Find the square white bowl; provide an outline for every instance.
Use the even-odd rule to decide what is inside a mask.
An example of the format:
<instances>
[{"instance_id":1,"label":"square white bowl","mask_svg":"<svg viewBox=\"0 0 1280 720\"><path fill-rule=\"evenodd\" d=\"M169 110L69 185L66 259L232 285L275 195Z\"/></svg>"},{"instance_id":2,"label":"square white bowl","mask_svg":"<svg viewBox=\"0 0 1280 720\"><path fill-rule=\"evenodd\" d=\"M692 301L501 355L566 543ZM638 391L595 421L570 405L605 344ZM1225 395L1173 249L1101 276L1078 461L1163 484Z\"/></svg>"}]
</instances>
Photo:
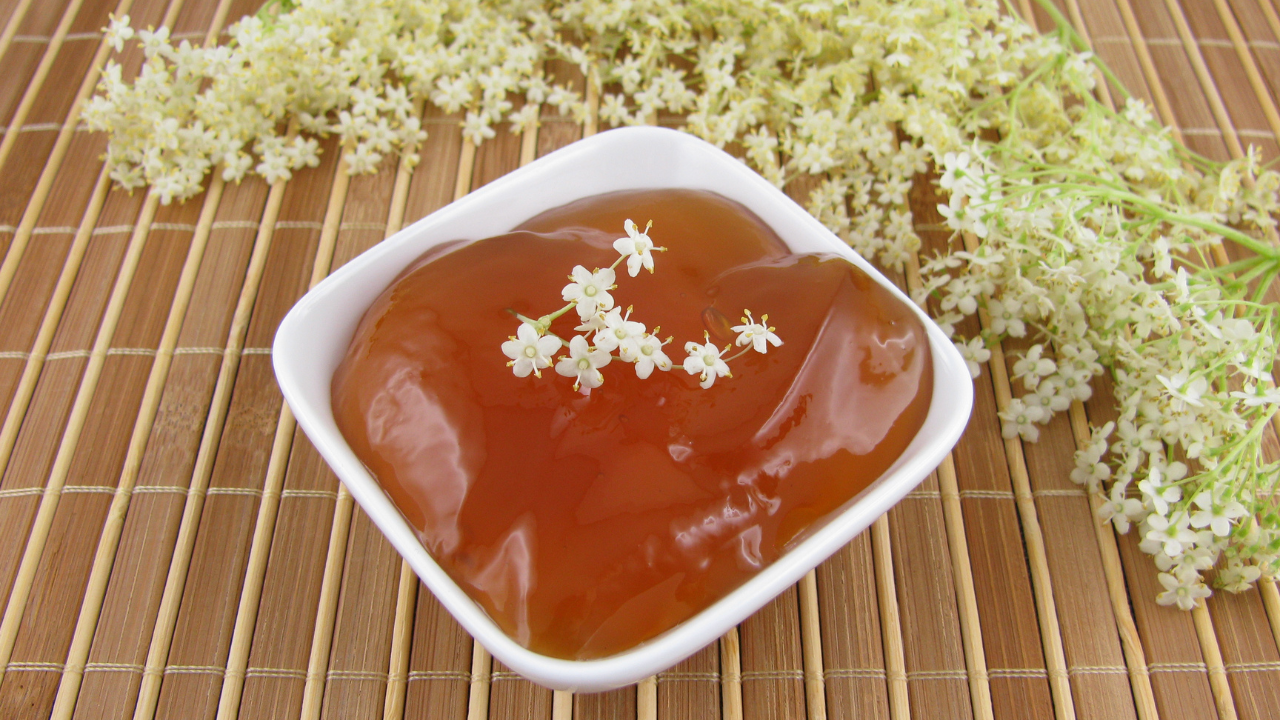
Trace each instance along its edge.
<instances>
[{"instance_id":1,"label":"square white bowl","mask_svg":"<svg viewBox=\"0 0 1280 720\"><path fill-rule=\"evenodd\" d=\"M843 546L910 491L940 463L966 427L972 403L973 385L962 357L938 327L886 279L796 203L739 161L692 135L662 128L640 127L605 132L573 144L505 176L426 217L349 262L305 295L283 320L274 340L273 359L278 383L299 424L354 497L439 600L484 647L516 672L550 688L587 692L601 691L629 684L674 665L720 637ZM539 213L582 198L615 191L648 188L687 188L713 191L753 209L794 251L837 253L857 265L915 311L928 331L934 372L932 401L925 422L904 453L884 474L794 548L724 598L669 631L630 650L607 658L581 661L559 659L532 652L508 637L454 582L429 555L395 506L349 447L336 425L331 408L331 380L365 311L402 270L433 245L457 239L476 240L504 233Z\"/></svg>"}]
</instances>

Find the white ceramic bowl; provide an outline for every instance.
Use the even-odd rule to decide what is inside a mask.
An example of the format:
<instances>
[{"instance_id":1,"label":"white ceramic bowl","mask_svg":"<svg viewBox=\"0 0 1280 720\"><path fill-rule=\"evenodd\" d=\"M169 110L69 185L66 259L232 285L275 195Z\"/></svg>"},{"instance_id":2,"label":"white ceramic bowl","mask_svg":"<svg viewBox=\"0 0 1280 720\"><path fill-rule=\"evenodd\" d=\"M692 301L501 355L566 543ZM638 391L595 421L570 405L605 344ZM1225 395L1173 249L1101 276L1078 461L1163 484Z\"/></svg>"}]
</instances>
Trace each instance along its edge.
<instances>
[{"instance_id":1,"label":"white ceramic bowl","mask_svg":"<svg viewBox=\"0 0 1280 720\"><path fill-rule=\"evenodd\" d=\"M505 176L417 222L345 265L303 297L284 319L274 340L273 357L278 382L300 425L361 506L455 618L496 657L518 673L552 688L585 692L600 691L626 685L670 667L720 637L843 546L911 490L944 459L966 426L972 403L972 384L963 360L945 335L885 278L793 201L737 160L693 136L668 129L647 127L612 130L573 144ZM917 312L928 331L935 374L931 407L921 430L892 467L804 541L726 597L666 633L624 653L602 659L572 661L536 654L514 642L464 593L427 553L404 518L352 451L337 428L331 409L331 379L366 309L401 270L431 246L455 239L476 240L500 234L541 212L586 197L614 191L661 187L711 190L753 209L794 251L838 253L860 267Z\"/></svg>"}]
</instances>

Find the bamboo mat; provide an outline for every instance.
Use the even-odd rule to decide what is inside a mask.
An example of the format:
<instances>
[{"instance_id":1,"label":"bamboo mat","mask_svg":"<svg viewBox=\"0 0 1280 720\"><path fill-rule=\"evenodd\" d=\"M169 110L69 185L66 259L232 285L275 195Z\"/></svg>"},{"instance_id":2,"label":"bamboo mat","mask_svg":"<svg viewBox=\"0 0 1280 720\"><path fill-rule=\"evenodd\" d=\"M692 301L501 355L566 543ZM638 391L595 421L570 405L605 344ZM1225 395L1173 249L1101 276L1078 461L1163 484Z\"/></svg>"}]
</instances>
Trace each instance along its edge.
<instances>
[{"instance_id":1,"label":"bamboo mat","mask_svg":"<svg viewBox=\"0 0 1280 720\"><path fill-rule=\"evenodd\" d=\"M537 134L498 136L478 149L462 141L457 119L427 112L423 163L410 173L388 160L380 174L346 179L330 143L319 166L271 188L257 179L226 187L218 180L186 205L159 206L151 196L110 188L100 168L105 139L78 127L78 110L105 58L98 33L111 11L200 42L260 4L258 0L0 0L0 255L0 392L6 408L0 450L0 718L493 718L954 718L1243 719L1280 717L1280 598L1273 583L1241 595L1219 594L1191 614L1157 606L1153 566L1133 540L1093 521L1091 502L1067 477L1088 419L1101 423L1113 412L1106 388L1047 427L1035 445L1001 439L997 410L1010 396L1002 353L977 381L973 420L955 452L918 489L835 556L719 642L640 685L594 696L553 693L522 680L475 645L416 579L333 476L284 408L271 372L269 349L277 322L308 286L398 228L535 158L597 130L545 112ZM1060 0L1059 6L1119 77L1194 149L1217 160L1238 157L1250 143L1269 161L1280 157L1280 9L1273 0ZM945 243L924 182L913 196L926 245ZM1041 9L1015 4L1043 30L1053 25Z\"/></svg>"}]
</instances>

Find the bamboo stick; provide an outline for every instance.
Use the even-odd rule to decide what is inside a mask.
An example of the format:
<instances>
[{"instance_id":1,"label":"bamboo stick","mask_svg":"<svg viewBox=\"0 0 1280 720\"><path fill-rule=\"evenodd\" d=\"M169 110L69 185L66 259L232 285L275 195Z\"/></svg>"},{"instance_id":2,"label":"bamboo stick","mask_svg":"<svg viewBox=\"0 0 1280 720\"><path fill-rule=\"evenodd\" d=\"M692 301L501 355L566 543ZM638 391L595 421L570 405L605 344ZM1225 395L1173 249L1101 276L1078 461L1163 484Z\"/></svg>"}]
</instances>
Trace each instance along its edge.
<instances>
[{"instance_id":1,"label":"bamboo stick","mask_svg":"<svg viewBox=\"0 0 1280 720\"><path fill-rule=\"evenodd\" d=\"M1004 440L1006 459L1014 489L1015 502L1021 522L1034 591L1035 602L1056 720L1071 720L1075 714L1061 633L1059 625L1045 546L1020 440L1016 438ZM998 344L990 348L991 356L989 363L998 409L1003 412L1012 400L1012 394L1005 364L1002 346ZM966 248L969 252L977 251L977 238L967 233L963 235ZM979 318L983 327L989 327L991 322L984 307L979 309Z\"/></svg>"},{"instance_id":2,"label":"bamboo stick","mask_svg":"<svg viewBox=\"0 0 1280 720\"><path fill-rule=\"evenodd\" d=\"M1223 23L1237 55L1244 66L1246 76L1259 102L1270 129L1276 140L1280 143L1280 113L1244 37L1240 26L1226 0L1213 0L1215 8Z\"/></svg>"},{"instance_id":3,"label":"bamboo stick","mask_svg":"<svg viewBox=\"0 0 1280 720\"><path fill-rule=\"evenodd\" d=\"M278 181L271 186L259 225L246 275L233 317L219 372L196 459L156 621L154 626L133 720L151 720L154 714L177 621L205 498L233 391L242 351L263 275L283 197L286 181Z\"/></svg>"},{"instance_id":4,"label":"bamboo stick","mask_svg":"<svg viewBox=\"0 0 1280 720\"><path fill-rule=\"evenodd\" d=\"M1202 601L1198 601L1191 611L1195 629L1201 645L1212 691L1220 720L1237 720L1237 715L1223 660L1209 613Z\"/></svg>"},{"instance_id":5,"label":"bamboo stick","mask_svg":"<svg viewBox=\"0 0 1280 720\"><path fill-rule=\"evenodd\" d=\"M1243 157L1244 151L1227 109L1216 87L1209 70L1185 16L1177 0L1164 0L1167 9L1173 21L1204 94L1230 154L1234 158Z\"/></svg>"},{"instance_id":6,"label":"bamboo stick","mask_svg":"<svg viewBox=\"0 0 1280 720\"><path fill-rule=\"evenodd\" d=\"M106 592L133 490L137 480L168 376L179 335L189 305L223 189L222 177L216 176L208 190L155 357L134 426L122 471L99 542L51 716L54 720L64 720L72 716L91 645Z\"/></svg>"},{"instance_id":7,"label":"bamboo stick","mask_svg":"<svg viewBox=\"0 0 1280 720\"><path fill-rule=\"evenodd\" d=\"M84 0L71 0L64 10L63 15L48 43L37 67L25 90L23 95L0 141L0 170L3 168L36 99L40 96L43 85L68 33L70 28L83 4ZM127 4L132 0L123 0L122 4Z\"/></svg>"},{"instance_id":8,"label":"bamboo stick","mask_svg":"<svg viewBox=\"0 0 1280 720\"><path fill-rule=\"evenodd\" d=\"M36 337L26 360L23 371L0 432L0 478L5 473L49 350L53 341L89 243L103 208L111 184L108 167L104 166L99 174L89 204L79 225Z\"/></svg>"},{"instance_id":9,"label":"bamboo stick","mask_svg":"<svg viewBox=\"0 0 1280 720\"><path fill-rule=\"evenodd\" d=\"M1039 30L1031 3L1031 0L1018 0L1018 6L1019 12L1027 24L1034 30Z\"/></svg>"},{"instance_id":10,"label":"bamboo stick","mask_svg":"<svg viewBox=\"0 0 1280 720\"><path fill-rule=\"evenodd\" d=\"M1090 51L1094 51L1092 40L1082 14L1078 0L1066 0L1068 15L1072 24L1088 46ZM1115 110L1115 105L1108 82L1100 69L1095 68L1095 75L1097 79L1096 90L1102 103L1110 109Z\"/></svg>"},{"instance_id":11,"label":"bamboo stick","mask_svg":"<svg viewBox=\"0 0 1280 720\"><path fill-rule=\"evenodd\" d=\"M1262 579L1257 583L1262 598L1265 611L1274 637L1280 642L1280 594L1277 590L1277 582L1273 579Z\"/></svg>"},{"instance_id":12,"label":"bamboo stick","mask_svg":"<svg viewBox=\"0 0 1280 720\"><path fill-rule=\"evenodd\" d=\"M1109 523L1094 521L1093 526L1099 546L1113 612L1115 617L1139 720L1158 720L1158 712L1142 643L1133 617L1116 539ZM1069 409L1069 418L1078 450L1087 448L1091 434L1083 404L1074 400ZM1095 493L1088 493L1091 516L1096 519L1103 500Z\"/></svg>"},{"instance_id":13,"label":"bamboo stick","mask_svg":"<svg viewBox=\"0 0 1280 720\"><path fill-rule=\"evenodd\" d=\"M49 156L44 165L32 195L28 201L0 268L0 300L6 296L19 262L32 235L69 147L79 120L81 107L95 89L110 46L103 39L90 65L90 70L82 82ZM165 18L174 16L185 0L172 0ZM133 0L122 0L120 7L126 13Z\"/></svg>"},{"instance_id":14,"label":"bamboo stick","mask_svg":"<svg viewBox=\"0 0 1280 720\"><path fill-rule=\"evenodd\" d=\"M519 165L522 167L532 162L536 159L540 121L540 105L538 109L534 114L534 118L526 131L522 132Z\"/></svg>"},{"instance_id":15,"label":"bamboo stick","mask_svg":"<svg viewBox=\"0 0 1280 720\"><path fill-rule=\"evenodd\" d=\"M3 30L0 34L0 59L3 59L11 44L32 3L32 0L19 0L7 21Z\"/></svg>"},{"instance_id":16,"label":"bamboo stick","mask_svg":"<svg viewBox=\"0 0 1280 720\"><path fill-rule=\"evenodd\" d=\"M799 583L799 604L802 639L803 666L807 713L809 720L826 720L827 715L824 678L822 645L816 571L810 570Z\"/></svg>"},{"instance_id":17,"label":"bamboo stick","mask_svg":"<svg viewBox=\"0 0 1280 720\"><path fill-rule=\"evenodd\" d=\"M115 332L158 206L158 196L149 192L141 210L118 274L86 366L41 499L0 625L0 681L2 681L14 647L36 574L70 468L106 358L107 351Z\"/></svg>"},{"instance_id":18,"label":"bamboo stick","mask_svg":"<svg viewBox=\"0 0 1280 720\"><path fill-rule=\"evenodd\" d=\"M413 613L416 604L419 580L408 563L402 560L400 574L389 671L384 701L384 720L400 720L404 717L409 663L413 631Z\"/></svg>"},{"instance_id":19,"label":"bamboo stick","mask_svg":"<svg viewBox=\"0 0 1280 720\"><path fill-rule=\"evenodd\" d=\"M343 567L353 508L353 502L350 493L340 484L332 523L326 563L324 571L316 621L314 627L300 717L304 720L313 720L320 717L338 602Z\"/></svg>"},{"instance_id":20,"label":"bamboo stick","mask_svg":"<svg viewBox=\"0 0 1280 720\"><path fill-rule=\"evenodd\" d=\"M981 633L981 625L967 546L954 460L949 453L937 470L949 546L953 549L951 553L958 603L961 609L961 632L965 655L969 689L975 720L991 720L994 716L988 670Z\"/></svg>"},{"instance_id":21,"label":"bamboo stick","mask_svg":"<svg viewBox=\"0 0 1280 720\"><path fill-rule=\"evenodd\" d=\"M650 676L638 682L636 702L638 720L657 720L657 681L656 676ZM553 710L554 708L554 695L553 697Z\"/></svg>"},{"instance_id":22,"label":"bamboo stick","mask_svg":"<svg viewBox=\"0 0 1280 720\"><path fill-rule=\"evenodd\" d=\"M741 655L738 629L734 626L720 640L721 685L722 707L722 720L743 720Z\"/></svg>"},{"instance_id":23,"label":"bamboo stick","mask_svg":"<svg viewBox=\"0 0 1280 720\"><path fill-rule=\"evenodd\" d=\"M1130 605L1118 548L1110 528L1105 523L1093 522L1093 528L1100 551L1108 592L1127 669L1136 709L1139 720L1155 720L1158 715L1144 652ZM1083 403L1074 400L1069 409L1069 418L1077 449L1085 449L1091 437ZM1091 35L1080 11L1078 0L1067 0L1072 24L1092 51L1093 47ZM1105 81L1099 84L1101 102L1113 112L1116 108ZM1089 494L1090 516L1095 518L1102 501L1096 494ZM1152 90L1167 107L1168 101L1162 86L1158 85ZM1148 63L1152 60L1142 39L1142 49Z\"/></svg>"},{"instance_id":24,"label":"bamboo stick","mask_svg":"<svg viewBox=\"0 0 1280 720\"><path fill-rule=\"evenodd\" d=\"M488 720L489 699L492 676L492 658L486 649L477 641L473 641L473 647L467 713L466 720Z\"/></svg>"},{"instance_id":25,"label":"bamboo stick","mask_svg":"<svg viewBox=\"0 0 1280 720\"><path fill-rule=\"evenodd\" d=\"M296 421L288 404L283 403L263 488L229 653L216 716L219 720L234 720L238 717L239 707L275 525L280 497L296 427ZM309 287L314 287L328 274L332 261L342 213L350 180L346 161L342 160L337 165L310 279ZM324 644L323 661L327 664L328 644L331 639L332 624L326 634L315 642ZM337 583L331 583L331 593L337 593Z\"/></svg>"},{"instance_id":26,"label":"bamboo stick","mask_svg":"<svg viewBox=\"0 0 1280 720\"><path fill-rule=\"evenodd\" d=\"M587 108L587 117L583 125L583 138L590 137L598 132L598 114L600 98L599 78L596 69L592 67L586 81L586 96L585 101Z\"/></svg>"},{"instance_id":27,"label":"bamboo stick","mask_svg":"<svg viewBox=\"0 0 1280 720\"><path fill-rule=\"evenodd\" d=\"M890 553L890 535L887 516L883 515L873 523L871 539L881 626L881 632L884 649L890 717L894 720L910 720L910 710L900 616L896 592L892 559Z\"/></svg>"},{"instance_id":28,"label":"bamboo stick","mask_svg":"<svg viewBox=\"0 0 1280 720\"><path fill-rule=\"evenodd\" d=\"M949 452L937 470L937 476L952 565L956 596L960 617L960 628L965 657L970 697L975 720L992 720L994 713L987 665L974 583L953 456ZM913 293L922 286L917 255L913 254L908 257L906 272L906 284Z\"/></svg>"},{"instance_id":29,"label":"bamboo stick","mask_svg":"<svg viewBox=\"0 0 1280 720\"><path fill-rule=\"evenodd\" d=\"M1185 140L1178 123L1167 94L1161 82L1148 46L1129 0L1115 0L1119 10L1131 44L1135 49L1143 74L1146 79L1162 123L1171 130L1176 142L1185 145Z\"/></svg>"},{"instance_id":30,"label":"bamboo stick","mask_svg":"<svg viewBox=\"0 0 1280 720\"><path fill-rule=\"evenodd\" d=\"M18 106L6 128L0 144L0 169L4 166L6 161L31 109L41 90L51 68L82 5L85 0L71 0L65 10L59 24L50 38L40 62L26 88ZM113 15L119 17L126 13L133 0L122 0Z\"/></svg>"},{"instance_id":31,"label":"bamboo stick","mask_svg":"<svg viewBox=\"0 0 1280 720\"><path fill-rule=\"evenodd\" d=\"M205 198L152 367L131 437L121 475L103 529L51 715L54 720L68 720L72 715L113 566L132 492L137 480L168 376L175 350L225 185L220 174L215 171ZM224 20L232 0L220 0L214 23ZM205 43L210 46L221 26L216 24L209 29Z\"/></svg>"},{"instance_id":32,"label":"bamboo stick","mask_svg":"<svg viewBox=\"0 0 1280 720\"><path fill-rule=\"evenodd\" d=\"M573 692L561 691L553 691L552 710L552 720L572 720L573 712Z\"/></svg>"},{"instance_id":33,"label":"bamboo stick","mask_svg":"<svg viewBox=\"0 0 1280 720\"><path fill-rule=\"evenodd\" d=\"M471 186L477 148L471 140L464 140L461 150L458 168L458 173L455 181L454 200L459 199L469 193Z\"/></svg>"},{"instance_id":34,"label":"bamboo stick","mask_svg":"<svg viewBox=\"0 0 1280 720\"><path fill-rule=\"evenodd\" d=\"M1264 14L1267 23L1272 33L1273 37L1280 39L1280 15L1272 4L1270 0L1257 0Z\"/></svg>"}]
</instances>

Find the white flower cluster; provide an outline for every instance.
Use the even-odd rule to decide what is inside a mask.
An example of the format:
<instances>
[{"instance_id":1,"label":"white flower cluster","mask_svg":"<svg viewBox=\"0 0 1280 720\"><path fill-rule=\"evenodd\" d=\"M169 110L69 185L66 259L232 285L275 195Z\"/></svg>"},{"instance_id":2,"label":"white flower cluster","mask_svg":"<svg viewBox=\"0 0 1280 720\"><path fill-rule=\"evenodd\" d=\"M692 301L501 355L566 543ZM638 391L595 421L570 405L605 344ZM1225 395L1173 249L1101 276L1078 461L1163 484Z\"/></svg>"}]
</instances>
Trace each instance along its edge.
<instances>
[{"instance_id":1,"label":"white flower cluster","mask_svg":"<svg viewBox=\"0 0 1280 720\"><path fill-rule=\"evenodd\" d=\"M128 189L149 184L165 203L200 193L204 176L218 165L227 181L238 181L251 171L271 182L288 179L293 171L318 164L319 137L339 136L351 174L373 172L390 152L411 152L426 136L413 101L427 99L448 113L465 111L464 134L477 144L496 135L492 126L507 119L516 133L532 121L539 102L568 105L581 100L576 92L546 83L541 70L550 33L550 17L530 3L528 16L512 3L507 12L495 12L486 3L439 0L305 0L279 17L263 12L231 25L229 44L208 49L170 42L168 29L134 31L127 17L112 20L107 37L118 51L131 38L140 42L146 59L137 78L125 83L119 63L108 62L97 95L87 103L84 116L90 128L111 133L108 157L113 179ZM285 129L293 119L302 133L290 136ZM512 101L522 97L527 102L518 110Z\"/></svg>"},{"instance_id":2,"label":"white flower cluster","mask_svg":"<svg viewBox=\"0 0 1280 720\"><path fill-rule=\"evenodd\" d=\"M1274 306L1261 303L1262 292L1280 269L1280 251L1241 231L1279 210L1280 178L1248 161L1224 169L1245 179L1226 195L1197 173L1187 172L1143 107L1131 100L1123 117L1112 117L1096 103L1073 107L1075 127L1062 133L1076 143L1070 167L1050 165L1033 147L1009 142L943 154L940 183L951 195L938 209L949 228L978 240L975 251L956 251L925 264L926 294L937 301L938 320L948 333L984 305L989 321L981 335L956 344L974 369L989 357L988 342L1033 336L1035 340L1012 365L1011 377L1020 393L1001 414L1004 437L1036 440L1041 425L1076 401L1091 398L1090 380L1111 365L1120 418L1095 429L1088 449L1078 452L1072 479L1105 497L1099 517L1124 533L1136 522L1143 550L1154 556L1165 591L1156 600L1188 609L1210 593L1203 574L1226 560L1216 574L1217 585L1237 591L1280 571L1280 521L1273 505L1280 465L1263 457L1263 435L1280 401L1271 373L1278 348ZM1226 268L1213 268L1209 245L1224 239L1238 245L1247 257Z\"/></svg>"},{"instance_id":3,"label":"white flower cluster","mask_svg":"<svg viewBox=\"0 0 1280 720\"><path fill-rule=\"evenodd\" d=\"M919 303L931 299L937 320L950 332L982 307L990 321L981 334L954 340L976 376L993 343L1009 337L1030 344L1012 366L1019 394L1002 415L1005 434L1031 440L1054 414L1091 395L1090 380L1111 368L1120 418L1099 428L1072 477L1105 495L1104 515L1120 529L1136 522L1162 573L1163 601L1186 607L1206 592L1203 573L1216 566L1218 585L1236 590L1280 571L1280 520L1275 493L1280 469L1262 456L1262 438L1280 397L1270 375L1276 349L1275 309L1261 292L1280 271L1276 251L1255 238L1275 224L1280 176L1259 170L1255 157L1219 166L1176 146L1138 101L1113 114L1091 97L1096 69L1088 55L1070 51L1059 35L1039 36L994 0L869 0L857 3L803 0L376 0L278 0L289 13L244 20L232 28L230 45L208 49L171 45L166 30L134 31L123 17L108 30L114 44L136 39L147 58L137 79L127 83L118 64L109 67L85 115L94 128L109 130L112 176L127 187L149 184L165 199L190 197L215 166L231 181L253 171L272 181L317 161L320 136L340 134L352 172L372 171L389 152L411 152L424 135L412 108L421 101L459 115L465 137L480 144L504 121L517 133L530 125L540 103L582 121L588 112L581 92L543 77L548 60L578 67L600 98L599 118L613 125L652 122L664 113L684 114L687 130L723 147L737 147L751 165L779 187L802 175L814 181L808 209L860 252L899 270L921 248L909 199L931 166L941 172L942 220L957 233L950 251L925 263ZM590 332L621 331L616 349L583 338L560 363L588 390L613 352L631 355L651 335L611 305L611 278L574 275L585 308L589 287L598 292ZM536 326L517 332L513 372L529 374L550 366L555 348ZM687 366L708 384L723 373L716 348L689 343ZM1246 258L1215 270L1206 248L1225 240ZM632 253L627 269L652 266Z\"/></svg>"},{"instance_id":4,"label":"white flower cluster","mask_svg":"<svg viewBox=\"0 0 1280 720\"><path fill-rule=\"evenodd\" d=\"M660 340L657 335L659 328L649 333L644 324L630 319L632 307L623 315L609 292L615 288L615 268L625 260L631 277L635 277L642 267L654 272L653 253L666 250L653 244L647 228L642 233L631 219L623 224L628 236L615 240L614 247L621 255L610 268L589 270L580 265L574 267L569 284L562 289L562 297L568 304L556 311L535 320L521 316L517 334L501 345L503 353L512 360L508 363L517 377L541 376L540 370L552 366L554 356L563 347L568 347L568 354L554 361L556 373L574 379L574 389L587 394L605 381L601 368L610 364L616 351L618 360L634 363L637 377L647 379L655 368L664 372L672 369L672 362L661 348L672 339ZM719 349L707 338L703 344L688 342L683 367L690 375L698 375L701 387L708 390L720 376L732 377L727 362L751 350L766 354L769 345L780 346L782 341L767 324L768 315L757 323L747 310L741 324L731 329L738 334L736 345L750 347L729 358L722 357L729 348ZM583 333L565 341L549 332L551 323L571 309L576 309L581 324L574 329Z\"/></svg>"}]
</instances>

